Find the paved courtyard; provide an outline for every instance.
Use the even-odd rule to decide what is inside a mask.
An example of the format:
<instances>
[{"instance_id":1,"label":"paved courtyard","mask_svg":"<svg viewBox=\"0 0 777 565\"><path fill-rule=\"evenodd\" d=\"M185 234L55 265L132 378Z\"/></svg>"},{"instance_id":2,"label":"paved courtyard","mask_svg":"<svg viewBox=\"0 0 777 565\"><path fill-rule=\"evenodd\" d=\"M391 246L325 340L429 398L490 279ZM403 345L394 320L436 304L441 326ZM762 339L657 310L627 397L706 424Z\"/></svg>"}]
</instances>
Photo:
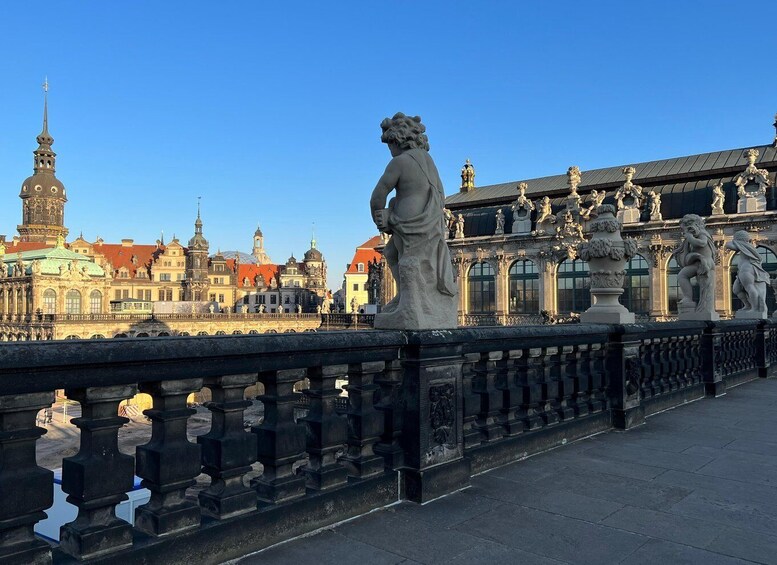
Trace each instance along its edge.
<instances>
[{"instance_id":1,"label":"paved courtyard","mask_svg":"<svg viewBox=\"0 0 777 565\"><path fill-rule=\"evenodd\" d=\"M731 390L723 398L702 400L649 418L647 424L627 432L608 432L474 477L471 488L422 506L405 503L364 516L313 536L282 544L238 561L243 565L305 563L346 565L496 563L537 564L579 563L594 564L616 563L635 564L694 563L704 564L777 563L777 380L759 380Z\"/></svg>"}]
</instances>

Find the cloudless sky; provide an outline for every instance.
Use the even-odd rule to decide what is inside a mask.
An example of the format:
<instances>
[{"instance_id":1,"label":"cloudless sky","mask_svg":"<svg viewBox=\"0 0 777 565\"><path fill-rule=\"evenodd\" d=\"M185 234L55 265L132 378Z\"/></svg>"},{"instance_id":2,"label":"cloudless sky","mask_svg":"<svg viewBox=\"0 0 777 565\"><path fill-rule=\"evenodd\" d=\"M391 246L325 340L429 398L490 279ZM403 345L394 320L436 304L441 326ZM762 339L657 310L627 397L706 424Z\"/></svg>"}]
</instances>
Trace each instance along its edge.
<instances>
[{"instance_id":1,"label":"cloudless sky","mask_svg":"<svg viewBox=\"0 0 777 565\"><path fill-rule=\"evenodd\" d=\"M399 111L422 116L447 195L458 191L460 167L468 156L476 167L477 186L563 173L572 164L588 169L771 142L777 102L777 76L775 72L777 1L551 1L213 2L188 1L50 2L44 5L10 0L0 4L0 230L12 238L21 219L20 185L32 172L32 155L41 126L43 77L50 79L49 122L57 155L57 174L68 190L65 219L73 240L81 231L87 240L154 242L163 230L167 241L175 233L184 244L192 234L198 196L202 197L203 230L213 249L250 251L256 223L261 225L270 257L277 263L307 251L314 222L318 245L328 262L330 287L337 289L356 246L377 233L369 215L368 196L391 156L380 138L380 120Z\"/></svg>"}]
</instances>

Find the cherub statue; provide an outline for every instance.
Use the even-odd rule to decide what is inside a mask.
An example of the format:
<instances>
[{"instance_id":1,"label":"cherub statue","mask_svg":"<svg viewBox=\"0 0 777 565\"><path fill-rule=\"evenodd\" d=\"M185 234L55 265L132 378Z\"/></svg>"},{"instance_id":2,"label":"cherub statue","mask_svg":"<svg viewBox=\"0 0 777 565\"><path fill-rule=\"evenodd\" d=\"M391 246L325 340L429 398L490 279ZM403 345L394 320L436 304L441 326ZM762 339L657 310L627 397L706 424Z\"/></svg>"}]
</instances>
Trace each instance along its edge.
<instances>
[{"instance_id":1,"label":"cherub statue","mask_svg":"<svg viewBox=\"0 0 777 565\"><path fill-rule=\"evenodd\" d=\"M744 314L744 317L766 318L767 314L766 297L766 286L769 282L769 276L762 266L762 259L757 250L750 240L750 234L745 230L735 232L732 240L726 243L725 247L737 253L738 261L737 276L733 286L733 293L743 302L743 308L737 311L737 315Z\"/></svg>"},{"instance_id":2,"label":"cherub statue","mask_svg":"<svg viewBox=\"0 0 777 565\"><path fill-rule=\"evenodd\" d=\"M464 225L465 221L462 214L458 214L456 222L455 232L454 239L464 239Z\"/></svg>"},{"instance_id":3,"label":"cherub statue","mask_svg":"<svg viewBox=\"0 0 777 565\"><path fill-rule=\"evenodd\" d=\"M704 219L695 214L687 214L680 220L680 226L684 238L681 244L672 254L681 268L678 274L678 283L683 297L679 302L681 310L693 310L700 312L713 313L715 309L714 300L714 265L718 253L711 236L705 229ZM693 301L693 290L691 281L692 277L696 277L700 292L698 304Z\"/></svg>"},{"instance_id":4,"label":"cherub statue","mask_svg":"<svg viewBox=\"0 0 777 565\"><path fill-rule=\"evenodd\" d=\"M501 208L497 210L496 217L496 222L495 235L504 235L504 228L505 218L504 214Z\"/></svg>"},{"instance_id":5,"label":"cherub statue","mask_svg":"<svg viewBox=\"0 0 777 565\"><path fill-rule=\"evenodd\" d=\"M719 183L713 187L712 215L719 215L724 214L724 210L725 196L722 183Z\"/></svg>"},{"instance_id":6,"label":"cherub statue","mask_svg":"<svg viewBox=\"0 0 777 565\"><path fill-rule=\"evenodd\" d=\"M392 118L383 119L381 141L387 144L392 158L372 193L370 204L373 219L380 231L393 234L382 253L398 287L395 297L375 316L374 325L375 329L429 329L452 328L457 327L457 287L454 280L452 264L444 231L444 190L438 171L429 153L428 139L420 117L411 117L399 112ZM463 217L460 213L457 219L457 237L463 237ZM391 190L396 190L396 195L385 208L386 199Z\"/></svg>"},{"instance_id":7,"label":"cherub statue","mask_svg":"<svg viewBox=\"0 0 777 565\"><path fill-rule=\"evenodd\" d=\"M552 208L550 200L548 196L544 196L541 201L540 205L539 214L536 221L537 225L538 225L552 217Z\"/></svg>"}]
</instances>

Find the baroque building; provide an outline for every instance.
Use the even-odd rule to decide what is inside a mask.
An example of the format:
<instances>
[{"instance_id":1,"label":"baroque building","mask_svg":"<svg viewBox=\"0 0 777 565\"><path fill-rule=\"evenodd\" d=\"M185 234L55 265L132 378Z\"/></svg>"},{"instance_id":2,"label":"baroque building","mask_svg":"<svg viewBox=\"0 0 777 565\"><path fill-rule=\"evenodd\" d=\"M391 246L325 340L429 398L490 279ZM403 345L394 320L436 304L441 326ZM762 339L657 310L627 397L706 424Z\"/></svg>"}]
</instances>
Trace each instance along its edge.
<instances>
[{"instance_id":1,"label":"baroque building","mask_svg":"<svg viewBox=\"0 0 777 565\"><path fill-rule=\"evenodd\" d=\"M533 323L583 312L590 306L590 278L587 264L576 255L579 244L588 237L587 228L597 209L601 203L614 204L623 223L623 237L635 240L639 252L626 266L625 291L620 301L641 320L673 320L677 315L679 266L671 254L681 241L679 221L686 213L702 216L719 252L715 307L721 317L730 317L741 305L731 289L737 268L737 255L725 247L737 230L747 230L755 238L766 272L777 273L777 191L774 185L777 172L777 142L761 145L584 171L573 165L565 174L479 187L474 185L474 166L468 162L463 166L461 190L446 198L446 216L452 260L458 276L460 325ZM381 304L393 297L396 288L387 269L376 268L381 278L374 284L381 287ZM768 290L769 311L775 310L774 291Z\"/></svg>"}]
</instances>

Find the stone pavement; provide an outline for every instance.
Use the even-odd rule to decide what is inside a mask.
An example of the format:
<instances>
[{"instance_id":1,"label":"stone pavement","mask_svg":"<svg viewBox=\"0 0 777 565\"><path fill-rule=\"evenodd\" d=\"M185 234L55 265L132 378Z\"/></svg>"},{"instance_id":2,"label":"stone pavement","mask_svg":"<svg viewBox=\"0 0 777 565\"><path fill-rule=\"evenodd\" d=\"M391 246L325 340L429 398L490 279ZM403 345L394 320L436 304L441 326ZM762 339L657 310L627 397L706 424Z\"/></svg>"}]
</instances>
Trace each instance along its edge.
<instances>
[{"instance_id":1,"label":"stone pavement","mask_svg":"<svg viewBox=\"0 0 777 565\"><path fill-rule=\"evenodd\" d=\"M724 397L699 401L649 418L647 424L626 432L610 431L474 477L471 488L422 506L404 503L370 514L306 538L282 544L240 560L241 565L311 563L340 565L498 563L535 564L579 563L592 564L618 563L633 564L694 563L709 565L743 563L777 563L777 380L758 380L728 391Z\"/></svg>"}]
</instances>

